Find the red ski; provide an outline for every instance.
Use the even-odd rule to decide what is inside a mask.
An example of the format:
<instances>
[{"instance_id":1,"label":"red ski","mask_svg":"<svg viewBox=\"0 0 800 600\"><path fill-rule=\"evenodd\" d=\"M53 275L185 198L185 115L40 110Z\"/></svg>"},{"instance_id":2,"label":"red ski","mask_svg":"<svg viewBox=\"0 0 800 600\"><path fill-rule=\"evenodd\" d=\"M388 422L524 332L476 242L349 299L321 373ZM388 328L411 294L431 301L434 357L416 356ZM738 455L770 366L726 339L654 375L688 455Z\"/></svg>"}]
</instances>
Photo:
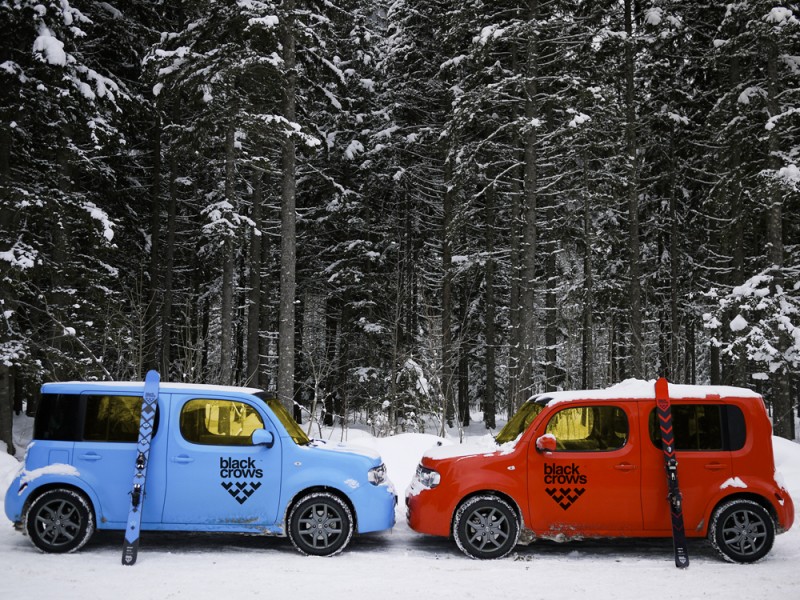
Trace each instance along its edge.
<instances>
[{"instance_id":1,"label":"red ski","mask_svg":"<svg viewBox=\"0 0 800 600\"><path fill-rule=\"evenodd\" d=\"M664 377L657 379L655 386L656 403L667 477L668 491L668 499L670 506L675 562L677 568L685 568L689 566L689 561L682 509L682 495L678 484L677 469L678 463L676 458L672 414L668 383Z\"/></svg>"}]
</instances>

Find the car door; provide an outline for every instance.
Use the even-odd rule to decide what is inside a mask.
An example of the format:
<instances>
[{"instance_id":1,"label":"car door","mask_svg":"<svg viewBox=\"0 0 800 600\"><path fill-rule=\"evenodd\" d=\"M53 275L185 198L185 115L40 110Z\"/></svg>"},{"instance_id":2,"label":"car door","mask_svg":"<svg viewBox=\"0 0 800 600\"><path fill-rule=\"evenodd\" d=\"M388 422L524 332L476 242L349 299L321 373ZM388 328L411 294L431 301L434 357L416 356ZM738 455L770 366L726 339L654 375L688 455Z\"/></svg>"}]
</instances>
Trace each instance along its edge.
<instances>
[{"instance_id":1,"label":"car door","mask_svg":"<svg viewBox=\"0 0 800 600\"><path fill-rule=\"evenodd\" d=\"M73 463L98 498L97 514L98 528L121 528L127 520L137 453L137 446L142 400L142 396L126 395L84 394L82 398L83 410L82 439L75 443ZM164 450L163 437L160 433L159 422L163 404L160 400L150 449L146 493L142 516L143 523L159 522L161 517L162 478L158 473Z\"/></svg>"},{"instance_id":2,"label":"car door","mask_svg":"<svg viewBox=\"0 0 800 600\"><path fill-rule=\"evenodd\" d=\"M168 452L166 492L163 515L164 523L200 530L246 529L260 525L272 525L277 521L281 479L281 441L265 407L256 400L183 395L173 397L174 406ZM252 444L251 433L261 427L273 435L271 446Z\"/></svg>"},{"instance_id":3,"label":"car door","mask_svg":"<svg viewBox=\"0 0 800 600\"><path fill-rule=\"evenodd\" d=\"M546 416L535 435L549 434L556 437L556 449L552 451L537 450L535 439L531 441L529 452L529 497L532 528L539 536L570 536L639 530L643 526L640 490L641 476L637 422L637 406L635 402L598 403L563 403Z\"/></svg>"},{"instance_id":4,"label":"car door","mask_svg":"<svg viewBox=\"0 0 800 600\"><path fill-rule=\"evenodd\" d=\"M672 411L679 485L681 492L685 528L688 534L703 528L705 512L710 497L728 483L732 476L732 463L729 438L725 424L726 407L718 403L678 400L672 400ZM643 468L642 489L645 529L657 532L669 532L671 528L670 506L667 500L667 486L663 454L655 413L655 402L642 403L642 409L647 415L642 421L643 436L642 453Z\"/></svg>"}]
</instances>

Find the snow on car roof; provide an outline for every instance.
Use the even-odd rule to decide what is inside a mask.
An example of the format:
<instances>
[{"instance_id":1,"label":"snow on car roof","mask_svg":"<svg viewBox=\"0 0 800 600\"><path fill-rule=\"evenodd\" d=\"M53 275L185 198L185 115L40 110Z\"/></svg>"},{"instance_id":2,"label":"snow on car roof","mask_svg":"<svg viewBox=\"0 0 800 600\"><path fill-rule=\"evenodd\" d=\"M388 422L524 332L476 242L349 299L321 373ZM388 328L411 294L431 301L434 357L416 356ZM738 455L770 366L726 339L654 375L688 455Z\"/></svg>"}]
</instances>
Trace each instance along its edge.
<instances>
[{"instance_id":1,"label":"snow on car roof","mask_svg":"<svg viewBox=\"0 0 800 600\"><path fill-rule=\"evenodd\" d=\"M648 380L629 379L608 388L588 390L563 391L538 394L530 399L542 402L547 400L547 404L577 400L630 399L655 399L655 380ZM671 399L696 399L734 397L741 398L762 398L759 394L749 389L739 387L715 385L693 385L668 383L669 395Z\"/></svg>"},{"instance_id":2,"label":"snow on car roof","mask_svg":"<svg viewBox=\"0 0 800 600\"><path fill-rule=\"evenodd\" d=\"M121 392L124 391L132 393L143 393L144 383L140 381L71 381L67 382L57 382L45 383L42 387L42 393L67 393L88 392L113 389ZM256 388L202 384L160 382L159 391L165 393L197 392L214 393L237 393L252 394L260 393L264 391Z\"/></svg>"}]
</instances>

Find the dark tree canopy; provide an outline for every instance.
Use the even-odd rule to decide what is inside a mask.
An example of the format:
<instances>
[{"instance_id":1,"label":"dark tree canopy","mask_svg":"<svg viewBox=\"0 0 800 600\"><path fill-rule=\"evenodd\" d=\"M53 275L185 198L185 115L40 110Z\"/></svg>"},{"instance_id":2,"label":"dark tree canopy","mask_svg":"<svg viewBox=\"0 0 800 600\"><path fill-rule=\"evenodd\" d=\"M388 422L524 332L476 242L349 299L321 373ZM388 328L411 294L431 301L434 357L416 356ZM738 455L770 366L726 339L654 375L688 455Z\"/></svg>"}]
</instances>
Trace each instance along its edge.
<instances>
[{"instance_id":1,"label":"dark tree canopy","mask_svg":"<svg viewBox=\"0 0 800 600\"><path fill-rule=\"evenodd\" d=\"M317 0L181 1L0 0L0 437L9 442L12 410L34 410L41 382L68 379L141 379L148 368L159 368L164 379L253 385L280 390L300 420L323 419L329 426L360 418L380 434L430 427L457 427L482 414L489 429L533 392L605 386L629 377L748 386L765 394L777 434L794 439L800 362L800 3L758 0L728 4L677 0Z\"/></svg>"}]
</instances>

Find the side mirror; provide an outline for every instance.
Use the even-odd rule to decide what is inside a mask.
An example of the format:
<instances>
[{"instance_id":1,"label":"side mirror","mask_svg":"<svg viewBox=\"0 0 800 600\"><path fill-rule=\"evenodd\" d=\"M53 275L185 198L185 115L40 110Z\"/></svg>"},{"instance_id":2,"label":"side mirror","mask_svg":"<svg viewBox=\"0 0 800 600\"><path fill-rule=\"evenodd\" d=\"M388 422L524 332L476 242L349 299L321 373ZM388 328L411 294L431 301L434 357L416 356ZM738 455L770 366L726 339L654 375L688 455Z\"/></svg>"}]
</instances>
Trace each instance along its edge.
<instances>
[{"instance_id":1,"label":"side mirror","mask_svg":"<svg viewBox=\"0 0 800 600\"><path fill-rule=\"evenodd\" d=\"M253 445L263 445L268 448L272 448L274 444L275 439L273 433L264 429L258 429L252 432L252 441Z\"/></svg>"},{"instance_id":2,"label":"side mirror","mask_svg":"<svg viewBox=\"0 0 800 600\"><path fill-rule=\"evenodd\" d=\"M557 442L555 436L551 434L546 434L539 437L536 441L536 447L539 452L552 452L556 451L557 446Z\"/></svg>"}]
</instances>

